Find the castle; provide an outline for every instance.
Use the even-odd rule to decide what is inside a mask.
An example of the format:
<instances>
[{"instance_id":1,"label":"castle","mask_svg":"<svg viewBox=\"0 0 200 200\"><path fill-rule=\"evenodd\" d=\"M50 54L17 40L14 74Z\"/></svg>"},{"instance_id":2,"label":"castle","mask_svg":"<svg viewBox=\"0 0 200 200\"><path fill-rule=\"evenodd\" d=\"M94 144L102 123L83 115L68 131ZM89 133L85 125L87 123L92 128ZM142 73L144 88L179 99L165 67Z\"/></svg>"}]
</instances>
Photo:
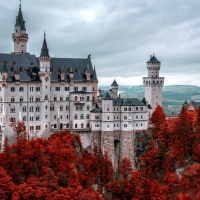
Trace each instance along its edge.
<instances>
[{"instance_id":1,"label":"castle","mask_svg":"<svg viewBox=\"0 0 200 200\"><path fill-rule=\"evenodd\" d=\"M67 129L72 133L80 134L84 148L93 148L96 146L107 152L110 159L115 167L121 158L125 157L129 158L134 166L135 152L135 131L148 129L148 124L150 115L158 104L162 105L162 87L164 83L164 77L159 77L160 63L153 54L147 64L148 76L143 78L143 82L145 89L145 98L141 101L135 98L121 98L118 94L118 85L115 79L109 91L98 91L98 81L96 71L92 64L90 55L86 58L56 58L50 57L45 33L40 56L30 55L27 50L28 36L20 5L12 37L14 44L14 51L10 54L0 53L0 103L1 150L6 134L11 142L14 142L16 139L11 127L9 126L10 122L14 122L20 120L25 122L28 139L32 139L40 137L47 138L54 132Z\"/></svg>"}]
</instances>

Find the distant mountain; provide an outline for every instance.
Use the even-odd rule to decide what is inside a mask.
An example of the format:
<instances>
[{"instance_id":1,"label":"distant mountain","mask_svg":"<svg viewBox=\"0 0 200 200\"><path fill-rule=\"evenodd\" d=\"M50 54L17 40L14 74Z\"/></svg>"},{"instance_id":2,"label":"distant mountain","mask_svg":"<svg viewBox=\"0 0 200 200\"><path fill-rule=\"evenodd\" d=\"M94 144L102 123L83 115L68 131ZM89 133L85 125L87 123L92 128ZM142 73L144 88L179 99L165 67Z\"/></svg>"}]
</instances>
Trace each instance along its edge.
<instances>
[{"instance_id":1,"label":"distant mountain","mask_svg":"<svg viewBox=\"0 0 200 200\"><path fill-rule=\"evenodd\" d=\"M186 99L189 103L191 101L189 100L200 101L200 87L196 86L184 85L172 85L170 86L164 86L163 89L163 107L166 113L166 114L179 113L183 103ZM119 88L119 92L121 95L121 97L136 97L140 99L142 99L144 96L144 86L142 85L138 86L120 86ZM110 88L110 86L98 86L103 90L109 90Z\"/></svg>"}]
</instances>

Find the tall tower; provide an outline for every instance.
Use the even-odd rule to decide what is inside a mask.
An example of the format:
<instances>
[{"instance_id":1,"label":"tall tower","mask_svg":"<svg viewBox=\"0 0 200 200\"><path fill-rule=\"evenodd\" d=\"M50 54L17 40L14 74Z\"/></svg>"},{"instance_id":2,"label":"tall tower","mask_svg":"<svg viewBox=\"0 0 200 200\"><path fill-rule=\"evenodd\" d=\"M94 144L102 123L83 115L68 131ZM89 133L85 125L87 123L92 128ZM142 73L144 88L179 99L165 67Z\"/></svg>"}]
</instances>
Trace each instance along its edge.
<instances>
[{"instance_id":1,"label":"tall tower","mask_svg":"<svg viewBox=\"0 0 200 200\"><path fill-rule=\"evenodd\" d=\"M114 95L118 96L118 85L115 79L114 79L113 83L111 85L111 90L116 94Z\"/></svg>"},{"instance_id":2,"label":"tall tower","mask_svg":"<svg viewBox=\"0 0 200 200\"><path fill-rule=\"evenodd\" d=\"M42 130L44 130L43 133L48 134L51 127L50 126L50 83L51 79L50 62L51 58L50 58L46 40L46 35L44 32L44 36L43 45L41 51L40 57L39 58L40 70L39 75L42 82L41 87L42 85L41 96L41 114Z\"/></svg>"},{"instance_id":3,"label":"tall tower","mask_svg":"<svg viewBox=\"0 0 200 200\"><path fill-rule=\"evenodd\" d=\"M148 76L149 77L143 77L143 82L145 89L145 98L147 102L151 107L152 108L150 112L151 115L153 111L154 111L157 105L161 105L162 107L162 88L164 84L164 77L159 77L159 73L161 62L157 60L157 58L153 55L154 56L150 56L150 60L147 62Z\"/></svg>"},{"instance_id":4,"label":"tall tower","mask_svg":"<svg viewBox=\"0 0 200 200\"><path fill-rule=\"evenodd\" d=\"M18 15L16 18L15 28L14 29L14 34L13 32L12 37L14 44L14 50L13 54L28 54L27 51L28 34L26 32L25 21L24 21L21 9L21 3L20 3Z\"/></svg>"}]
</instances>

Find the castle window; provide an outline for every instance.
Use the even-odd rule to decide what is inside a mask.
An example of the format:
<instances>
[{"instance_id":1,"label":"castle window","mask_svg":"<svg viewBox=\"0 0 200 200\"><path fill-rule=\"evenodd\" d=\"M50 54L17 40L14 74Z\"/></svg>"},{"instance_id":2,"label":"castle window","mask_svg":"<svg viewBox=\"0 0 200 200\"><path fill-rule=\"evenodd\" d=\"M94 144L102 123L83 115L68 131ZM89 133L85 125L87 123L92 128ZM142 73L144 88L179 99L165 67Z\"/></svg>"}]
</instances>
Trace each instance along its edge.
<instances>
[{"instance_id":1,"label":"castle window","mask_svg":"<svg viewBox=\"0 0 200 200\"><path fill-rule=\"evenodd\" d=\"M109 120L109 116L108 115L107 120Z\"/></svg>"},{"instance_id":2,"label":"castle window","mask_svg":"<svg viewBox=\"0 0 200 200\"><path fill-rule=\"evenodd\" d=\"M11 92L15 92L15 87L11 87Z\"/></svg>"},{"instance_id":3,"label":"castle window","mask_svg":"<svg viewBox=\"0 0 200 200\"><path fill-rule=\"evenodd\" d=\"M74 119L77 120L78 118L77 113L75 116L74 114Z\"/></svg>"},{"instance_id":4,"label":"castle window","mask_svg":"<svg viewBox=\"0 0 200 200\"><path fill-rule=\"evenodd\" d=\"M40 117L38 116L36 116L36 121L40 121Z\"/></svg>"},{"instance_id":5,"label":"castle window","mask_svg":"<svg viewBox=\"0 0 200 200\"><path fill-rule=\"evenodd\" d=\"M84 115L82 114L81 113L80 119L84 119Z\"/></svg>"},{"instance_id":6,"label":"castle window","mask_svg":"<svg viewBox=\"0 0 200 200\"><path fill-rule=\"evenodd\" d=\"M69 91L69 87L65 87L65 91Z\"/></svg>"},{"instance_id":7,"label":"castle window","mask_svg":"<svg viewBox=\"0 0 200 200\"><path fill-rule=\"evenodd\" d=\"M10 109L10 113L15 113L15 107L11 107Z\"/></svg>"},{"instance_id":8,"label":"castle window","mask_svg":"<svg viewBox=\"0 0 200 200\"><path fill-rule=\"evenodd\" d=\"M80 97L80 101L83 102L84 102L84 97Z\"/></svg>"},{"instance_id":9,"label":"castle window","mask_svg":"<svg viewBox=\"0 0 200 200\"><path fill-rule=\"evenodd\" d=\"M11 67L11 71L14 72L14 67Z\"/></svg>"},{"instance_id":10,"label":"castle window","mask_svg":"<svg viewBox=\"0 0 200 200\"><path fill-rule=\"evenodd\" d=\"M30 121L33 121L33 117L30 117Z\"/></svg>"},{"instance_id":11,"label":"castle window","mask_svg":"<svg viewBox=\"0 0 200 200\"><path fill-rule=\"evenodd\" d=\"M127 116L124 116L124 120L127 120Z\"/></svg>"},{"instance_id":12,"label":"castle window","mask_svg":"<svg viewBox=\"0 0 200 200\"><path fill-rule=\"evenodd\" d=\"M36 91L40 91L40 87L36 87Z\"/></svg>"},{"instance_id":13,"label":"castle window","mask_svg":"<svg viewBox=\"0 0 200 200\"><path fill-rule=\"evenodd\" d=\"M26 112L26 106L23 106L23 110L22 108L23 112Z\"/></svg>"},{"instance_id":14,"label":"castle window","mask_svg":"<svg viewBox=\"0 0 200 200\"><path fill-rule=\"evenodd\" d=\"M66 108L67 112L69 110L69 106L67 104Z\"/></svg>"},{"instance_id":15,"label":"castle window","mask_svg":"<svg viewBox=\"0 0 200 200\"><path fill-rule=\"evenodd\" d=\"M13 97L11 97L11 102L15 102L15 98Z\"/></svg>"},{"instance_id":16,"label":"castle window","mask_svg":"<svg viewBox=\"0 0 200 200\"><path fill-rule=\"evenodd\" d=\"M141 125L142 126L143 126L142 122Z\"/></svg>"},{"instance_id":17,"label":"castle window","mask_svg":"<svg viewBox=\"0 0 200 200\"><path fill-rule=\"evenodd\" d=\"M40 126L36 126L36 130L40 130Z\"/></svg>"},{"instance_id":18,"label":"castle window","mask_svg":"<svg viewBox=\"0 0 200 200\"><path fill-rule=\"evenodd\" d=\"M15 122L15 118L11 117L10 120L10 122Z\"/></svg>"},{"instance_id":19,"label":"castle window","mask_svg":"<svg viewBox=\"0 0 200 200\"><path fill-rule=\"evenodd\" d=\"M136 124L136 128L138 125L139 124Z\"/></svg>"},{"instance_id":20,"label":"castle window","mask_svg":"<svg viewBox=\"0 0 200 200\"><path fill-rule=\"evenodd\" d=\"M36 98L36 102L40 102L40 97L38 95Z\"/></svg>"},{"instance_id":21,"label":"castle window","mask_svg":"<svg viewBox=\"0 0 200 200\"><path fill-rule=\"evenodd\" d=\"M19 89L20 92L23 92L24 90L23 86L22 88L21 86Z\"/></svg>"},{"instance_id":22,"label":"castle window","mask_svg":"<svg viewBox=\"0 0 200 200\"><path fill-rule=\"evenodd\" d=\"M34 92L33 91L33 87L30 87L30 91Z\"/></svg>"},{"instance_id":23,"label":"castle window","mask_svg":"<svg viewBox=\"0 0 200 200\"><path fill-rule=\"evenodd\" d=\"M136 115L136 119L138 119L138 115Z\"/></svg>"},{"instance_id":24,"label":"castle window","mask_svg":"<svg viewBox=\"0 0 200 200\"><path fill-rule=\"evenodd\" d=\"M95 127L99 127L99 123L97 123L96 122Z\"/></svg>"},{"instance_id":25,"label":"castle window","mask_svg":"<svg viewBox=\"0 0 200 200\"><path fill-rule=\"evenodd\" d=\"M48 109L48 106L46 104L46 109Z\"/></svg>"},{"instance_id":26,"label":"castle window","mask_svg":"<svg viewBox=\"0 0 200 200\"><path fill-rule=\"evenodd\" d=\"M40 112L40 107L38 105L36 108L36 112Z\"/></svg>"},{"instance_id":27,"label":"castle window","mask_svg":"<svg viewBox=\"0 0 200 200\"><path fill-rule=\"evenodd\" d=\"M67 123L66 126L66 128L69 128L69 123Z\"/></svg>"},{"instance_id":28,"label":"castle window","mask_svg":"<svg viewBox=\"0 0 200 200\"><path fill-rule=\"evenodd\" d=\"M66 96L66 101L69 101L69 96Z\"/></svg>"},{"instance_id":29,"label":"castle window","mask_svg":"<svg viewBox=\"0 0 200 200\"><path fill-rule=\"evenodd\" d=\"M33 98L35 97L31 96L30 98L30 102L33 102Z\"/></svg>"},{"instance_id":30,"label":"castle window","mask_svg":"<svg viewBox=\"0 0 200 200\"><path fill-rule=\"evenodd\" d=\"M115 120L115 115L114 118Z\"/></svg>"},{"instance_id":31,"label":"castle window","mask_svg":"<svg viewBox=\"0 0 200 200\"><path fill-rule=\"evenodd\" d=\"M138 111L138 107L136 107L136 111Z\"/></svg>"},{"instance_id":32,"label":"castle window","mask_svg":"<svg viewBox=\"0 0 200 200\"><path fill-rule=\"evenodd\" d=\"M81 125L81 128L84 128L83 122Z\"/></svg>"},{"instance_id":33,"label":"castle window","mask_svg":"<svg viewBox=\"0 0 200 200\"><path fill-rule=\"evenodd\" d=\"M60 105L60 111L63 111L63 105Z\"/></svg>"},{"instance_id":34,"label":"castle window","mask_svg":"<svg viewBox=\"0 0 200 200\"><path fill-rule=\"evenodd\" d=\"M90 101L90 97L88 95L87 97L87 101Z\"/></svg>"},{"instance_id":35,"label":"castle window","mask_svg":"<svg viewBox=\"0 0 200 200\"><path fill-rule=\"evenodd\" d=\"M117 115L117 120L119 118Z\"/></svg>"},{"instance_id":36,"label":"castle window","mask_svg":"<svg viewBox=\"0 0 200 200\"><path fill-rule=\"evenodd\" d=\"M34 108L32 105L30 108L30 112L33 112Z\"/></svg>"},{"instance_id":37,"label":"castle window","mask_svg":"<svg viewBox=\"0 0 200 200\"><path fill-rule=\"evenodd\" d=\"M66 117L68 120L68 115Z\"/></svg>"},{"instance_id":38,"label":"castle window","mask_svg":"<svg viewBox=\"0 0 200 200\"><path fill-rule=\"evenodd\" d=\"M74 91L78 91L78 87L74 87Z\"/></svg>"},{"instance_id":39,"label":"castle window","mask_svg":"<svg viewBox=\"0 0 200 200\"><path fill-rule=\"evenodd\" d=\"M141 115L141 119L143 119L143 115Z\"/></svg>"},{"instance_id":40,"label":"castle window","mask_svg":"<svg viewBox=\"0 0 200 200\"><path fill-rule=\"evenodd\" d=\"M89 111L90 110L90 106L87 106L87 111Z\"/></svg>"},{"instance_id":41,"label":"castle window","mask_svg":"<svg viewBox=\"0 0 200 200\"><path fill-rule=\"evenodd\" d=\"M117 110L118 112L118 108L117 106Z\"/></svg>"},{"instance_id":42,"label":"castle window","mask_svg":"<svg viewBox=\"0 0 200 200\"><path fill-rule=\"evenodd\" d=\"M117 126L118 128L118 123Z\"/></svg>"},{"instance_id":43,"label":"castle window","mask_svg":"<svg viewBox=\"0 0 200 200\"><path fill-rule=\"evenodd\" d=\"M76 102L78 99L78 97L76 95L74 99Z\"/></svg>"},{"instance_id":44,"label":"castle window","mask_svg":"<svg viewBox=\"0 0 200 200\"><path fill-rule=\"evenodd\" d=\"M47 127L49 126L45 125L46 128L49 128Z\"/></svg>"},{"instance_id":45,"label":"castle window","mask_svg":"<svg viewBox=\"0 0 200 200\"><path fill-rule=\"evenodd\" d=\"M78 128L77 124L75 124L75 128Z\"/></svg>"},{"instance_id":46,"label":"castle window","mask_svg":"<svg viewBox=\"0 0 200 200\"><path fill-rule=\"evenodd\" d=\"M23 97L20 97L20 102L23 102Z\"/></svg>"},{"instance_id":47,"label":"castle window","mask_svg":"<svg viewBox=\"0 0 200 200\"><path fill-rule=\"evenodd\" d=\"M127 107L124 107L124 111L127 111Z\"/></svg>"},{"instance_id":48,"label":"castle window","mask_svg":"<svg viewBox=\"0 0 200 200\"><path fill-rule=\"evenodd\" d=\"M82 91L87 91L87 87L82 87Z\"/></svg>"},{"instance_id":49,"label":"castle window","mask_svg":"<svg viewBox=\"0 0 200 200\"><path fill-rule=\"evenodd\" d=\"M20 67L20 72L23 72L24 70L24 68L22 67Z\"/></svg>"},{"instance_id":50,"label":"castle window","mask_svg":"<svg viewBox=\"0 0 200 200\"><path fill-rule=\"evenodd\" d=\"M48 117L46 114L45 116L46 120Z\"/></svg>"},{"instance_id":51,"label":"castle window","mask_svg":"<svg viewBox=\"0 0 200 200\"><path fill-rule=\"evenodd\" d=\"M55 87L55 91L60 91L60 87Z\"/></svg>"},{"instance_id":52,"label":"castle window","mask_svg":"<svg viewBox=\"0 0 200 200\"><path fill-rule=\"evenodd\" d=\"M60 119L62 119L62 115L60 115Z\"/></svg>"},{"instance_id":53,"label":"castle window","mask_svg":"<svg viewBox=\"0 0 200 200\"><path fill-rule=\"evenodd\" d=\"M87 114L86 117L86 119L89 119L89 114Z\"/></svg>"},{"instance_id":54,"label":"castle window","mask_svg":"<svg viewBox=\"0 0 200 200\"><path fill-rule=\"evenodd\" d=\"M115 108L114 106L114 110L115 112Z\"/></svg>"},{"instance_id":55,"label":"castle window","mask_svg":"<svg viewBox=\"0 0 200 200\"><path fill-rule=\"evenodd\" d=\"M54 124L54 128L57 128L57 124Z\"/></svg>"},{"instance_id":56,"label":"castle window","mask_svg":"<svg viewBox=\"0 0 200 200\"><path fill-rule=\"evenodd\" d=\"M63 96L61 96L60 99L60 101L63 101Z\"/></svg>"},{"instance_id":57,"label":"castle window","mask_svg":"<svg viewBox=\"0 0 200 200\"><path fill-rule=\"evenodd\" d=\"M143 111L143 107L140 107L140 110Z\"/></svg>"},{"instance_id":58,"label":"castle window","mask_svg":"<svg viewBox=\"0 0 200 200\"><path fill-rule=\"evenodd\" d=\"M127 124L124 124L124 127L127 127Z\"/></svg>"},{"instance_id":59,"label":"castle window","mask_svg":"<svg viewBox=\"0 0 200 200\"><path fill-rule=\"evenodd\" d=\"M30 126L30 130L34 130L34 126Z\"/></svg>"},{"instance_id":60,"label":"castle window","mask_svg":"<svg viewBox=\"0 0 200 200\"><path fill-rule=\"evenodd\" d=\"M107 125L107 128L109 128L109 125Z\"/></svg>"},{"instance_id":61,"label":"castle window","mask_svg":"<svg viewBox=\"0 0 200 200\"><path fill-rule=\"evenodd\" d=\"M107 111L109 111L109 108L107 108Z\"/></svg>"},{"instance_id":62,"label":"castle window","mask_svg":"<svg viewBox=\"0 0 200 200\"><path fill-rule=\"evenodd\" d=\"M57 97L55 95L54 97L54 101L57 101Z\"/></svg>"},{"instance_id":63,"label":"castle window","mask_svg":"<svg viewBox=\"0 0 200 200\"><path fill-rule=\"evenodd\" d=\"M91 127L90 126L89 122L88 124L87 122L87 128Z\"/></svg>"},{"instance_id":64,"label":"castle window","mask_svg":"<svg viewBox=\"0 0 200 200\"><path fill-rule=\"evenodd\" d=\"M99 119L99 116L95 116L95 119Z\"/></svg>"},{"instance_id":65,"label":"castle window","mask_svg":"<svg viewBox=\"0 0 200 200\"><path fill-rule=\"evenodd\" d=\"M48 100L48 95L45 95L45 100Z\"/></svg>"},{"instance_id":66,"label":"castle window","mask_svg":"<svg viewBox=\"0 0 200 200\"><path fill-rule=\"evenodd\" d=\"M129 107L129 111L131 111L131 107Z\"/></svg>"},{"instance_id":67,"label":"castle window","mask_svg":"<svg viewBox=\"0 0 200 200\"><path fill-rule=\"evenodd\" d=\"M51 105L50 107L50 111L54 111L54 105Z\"/></svg>"},{"instance_id":68,"label":"castle window","mask_svg":"<svg viewBox=\"0 0 200 200\"><path fill-rule=\"evenodd\" d=\"M78 74L79 70L77 67L75 71L76 72L77 72Z\"/></svg>"},{"instance_id":69,"label":"castle window","mask_svg":"<svg viewBox=\"0 0 200 200\"><path fill-rule=\"evenodd\" d=\"M23 116L23 121L26 121L26 116Z\"/></svg>"}]
</instances>

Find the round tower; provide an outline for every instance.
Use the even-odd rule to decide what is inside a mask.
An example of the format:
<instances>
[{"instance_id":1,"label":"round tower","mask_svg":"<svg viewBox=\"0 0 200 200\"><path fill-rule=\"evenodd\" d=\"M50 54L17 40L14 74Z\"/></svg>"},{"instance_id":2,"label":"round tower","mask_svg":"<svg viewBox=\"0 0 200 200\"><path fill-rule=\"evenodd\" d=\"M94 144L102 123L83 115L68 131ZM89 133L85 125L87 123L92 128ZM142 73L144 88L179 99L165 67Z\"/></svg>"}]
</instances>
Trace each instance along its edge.
<instances>
[{"instance_id":1,"label":"round tower","mask_svg":"<svg viewBox=\"0 0 200 200\"><path fill-rule=\"evenodd\" d=\"M154 111L157 105L161 105L162 107L162 88L164 84L164 77L159 77L159 72L161 64L161 62L153 55L154 56L150 56L150 60L147 62L148 76L149 77L143 77L143 82L145 89L145 98L150 109L150 114Z\"/></svg>"},{"instance_id":2,"label":"round tower","mask_svg":"<svg viewBox=\"0 0 200 200\"><path fill-rule=\"evenodd\" d=\"M14 29L14 34L13 32L12 37L14 44L14 50L13 54L30 54L27 51L28 34L26 32L25 22L23 18L21 7L21 3L20 3L18 15L16 18L15 28Z\"/></svg>"}]
</instances>

